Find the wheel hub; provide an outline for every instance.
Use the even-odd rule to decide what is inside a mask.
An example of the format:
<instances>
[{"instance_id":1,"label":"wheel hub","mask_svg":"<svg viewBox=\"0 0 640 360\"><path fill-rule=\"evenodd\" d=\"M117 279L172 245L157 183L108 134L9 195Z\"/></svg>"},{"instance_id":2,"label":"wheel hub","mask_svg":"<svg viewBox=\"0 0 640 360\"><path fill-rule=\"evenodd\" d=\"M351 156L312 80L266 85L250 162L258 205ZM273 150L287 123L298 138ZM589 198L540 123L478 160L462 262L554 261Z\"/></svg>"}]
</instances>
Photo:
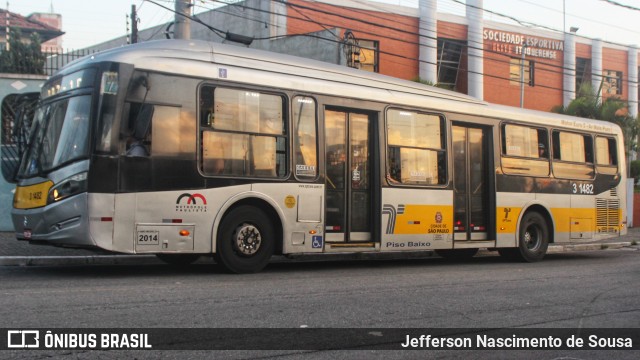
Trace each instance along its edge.
<instances>
[{"instance_id":1,"label":"wheel hub","mask_svg":"<svg viewBox=\"0 0 640 360\"><path fill-rule=\"evenodd\" d=\"M250 224L242 224L237 228L234 236L237 249L243 255L249 256L255 254L259 250L262 240L260 232L258 228Z\"/></svg>"},{"instance_id":2,"label":"wheel hub","mask_svg":"<svg viewBox=\"0 0 640 360\"><path fill-rule=\"evenodd\" d=\"M534 226L530 226L527 230L524 235L524 241L526 245L529 250L536 250L540 245L540 241L539 236L537 230Z\"/></svg>"}]
</instances>

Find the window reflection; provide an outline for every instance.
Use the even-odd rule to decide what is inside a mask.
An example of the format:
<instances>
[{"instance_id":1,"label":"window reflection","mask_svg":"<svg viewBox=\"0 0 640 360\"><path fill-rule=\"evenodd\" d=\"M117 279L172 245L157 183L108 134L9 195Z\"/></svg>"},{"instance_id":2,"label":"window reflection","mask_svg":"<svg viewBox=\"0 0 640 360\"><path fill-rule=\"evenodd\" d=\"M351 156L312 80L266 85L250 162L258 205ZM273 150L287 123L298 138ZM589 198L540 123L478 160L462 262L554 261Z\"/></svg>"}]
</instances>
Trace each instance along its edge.
<instances>
[{"instance_id":1,"label":"window reflection","mask_svg":"<svg viewBox=\"0 0 640 360\"><path fill-rule=\"evenodd\" d=\"M285 126L283 114L283 98L279 96L244 90L220 88L205 86L200 93L202 137L202 171L208 175L221 175L263 177L274 177L286 175L285 164L286 160L285 143Z\"/></svg>"},{"instance_id":2,"label":"window reflection","mask_svg":"<svg viewBox=\"0 0 640 360\"><path fill-rule=\"evenodd\" d=\"M299 96L294 98L293 103L293 122L295 127L294 134L295 174L297 177L310 178L315 178L317 174L317 161L316 128L316 103L312 98Z\"/></svg>"},{"instance_id":3,"label":"window reflection","mask_svg":"<svg viewBox=\"0 0 640 360\"><path fill-rule=\"evenodd\" d=\"M439 116L408 111L391 109L387 114L388 155L387 170L387 179L390 184L430 185L442 184L446 182L445 158L443 132L443 121Z\"/></svg>"}]
</instances>

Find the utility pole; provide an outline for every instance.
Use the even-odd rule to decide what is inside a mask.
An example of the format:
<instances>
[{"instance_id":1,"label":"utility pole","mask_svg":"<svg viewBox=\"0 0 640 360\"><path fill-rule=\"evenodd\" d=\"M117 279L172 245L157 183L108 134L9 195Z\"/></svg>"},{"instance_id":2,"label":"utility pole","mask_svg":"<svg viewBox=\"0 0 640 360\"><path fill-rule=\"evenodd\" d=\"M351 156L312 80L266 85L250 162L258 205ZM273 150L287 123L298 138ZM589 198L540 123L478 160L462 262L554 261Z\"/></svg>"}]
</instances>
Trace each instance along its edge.
<instances>
[{"instance_id":1,"label":"utility pole","mask_svg":"<svg viewBox=\"0 0 640 360\"><path fill-rule=\"evenodd\" d=\"M174 39L190 39L191 31L190 24L190 20L191 0L176 0L175 5L175 26Z\"/></svg>"},{"instance_id":2,"label":"utility pole","mask_svg":"<svg viewBox=\"0 0 640 360\"><path fill-rule=\"evenodd\" d=\"M138 33L137 20L136 5L132 5L131 8L131 43L134 44L138 42Z\"/></svg>"},{"instance_id":3,"label":"utility pole","mask_svg":"<svg viewBox=\"0 0 640 360\"><path fill-rule=\"evenodd\" d=\"M525 58L526 50L528 45L525 42L521 47L522 56L521 59L521 63L520 84L520 108L524 108L524 100L525 80L524 76L525 72ZM530 81L531 73L530 73L529 77L529 81Z\"/></svg>"},{"instance_id":4,"label":"utility pole","mask_svg":"<svg viewBox=\"0 0 640 360\"><path fill-rule=\"evenodd\" d=\"M7 1L6 4L6 42L5 49L6 51L10 51L10 20L9 5L9 1Z\"/></svg>"}]
</instances>

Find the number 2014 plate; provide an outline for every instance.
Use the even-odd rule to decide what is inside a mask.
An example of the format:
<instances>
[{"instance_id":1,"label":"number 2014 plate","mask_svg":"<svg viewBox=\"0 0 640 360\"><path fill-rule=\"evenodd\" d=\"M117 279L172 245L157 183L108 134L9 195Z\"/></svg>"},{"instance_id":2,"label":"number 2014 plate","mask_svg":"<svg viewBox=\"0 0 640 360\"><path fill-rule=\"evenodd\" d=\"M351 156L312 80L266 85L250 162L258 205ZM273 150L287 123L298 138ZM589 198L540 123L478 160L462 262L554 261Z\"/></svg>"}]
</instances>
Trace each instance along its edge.
<instances>
[{"instance_id":1,"label":"number 2014 plate","mask_svg":"<svg viewBox=\"0 0 640 360\"><path fill-rule=\"evenodd\" d=\"M136 239L138 245L159 245L159 231L155 230L139 230L136 235L137 239L137 241Z\"/></svg>"}]
</instances>

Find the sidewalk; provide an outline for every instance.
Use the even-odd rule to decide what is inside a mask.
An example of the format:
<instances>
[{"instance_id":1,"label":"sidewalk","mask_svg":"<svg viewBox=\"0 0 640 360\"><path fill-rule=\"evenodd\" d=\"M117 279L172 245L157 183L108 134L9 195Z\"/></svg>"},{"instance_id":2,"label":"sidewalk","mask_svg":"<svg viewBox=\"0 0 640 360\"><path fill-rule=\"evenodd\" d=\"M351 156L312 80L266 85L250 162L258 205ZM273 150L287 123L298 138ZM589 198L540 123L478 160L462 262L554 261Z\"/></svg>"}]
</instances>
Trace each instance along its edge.
<instances>
[{"instance_id":1,"label":"sidewalk","mask_svg":"<svg viewBox=\"0 0 640 360\"><path fill-rule=\"evenodd\" d=\"M104 254L87 250L62 248L43 245L32 245L25 241L17 241L13 233L5 232L0 232L0 266L36 266L59 265L108 264L158 264L163 263L152 255L130 255ZM627 235L596 242L565 245L549 245L548 254L575 251L587 251L613 249L633 246L637 249L640 248L640 227L629 229ZM315 255L314 259L321 259Z\"/></svg>"}]
</instances>

